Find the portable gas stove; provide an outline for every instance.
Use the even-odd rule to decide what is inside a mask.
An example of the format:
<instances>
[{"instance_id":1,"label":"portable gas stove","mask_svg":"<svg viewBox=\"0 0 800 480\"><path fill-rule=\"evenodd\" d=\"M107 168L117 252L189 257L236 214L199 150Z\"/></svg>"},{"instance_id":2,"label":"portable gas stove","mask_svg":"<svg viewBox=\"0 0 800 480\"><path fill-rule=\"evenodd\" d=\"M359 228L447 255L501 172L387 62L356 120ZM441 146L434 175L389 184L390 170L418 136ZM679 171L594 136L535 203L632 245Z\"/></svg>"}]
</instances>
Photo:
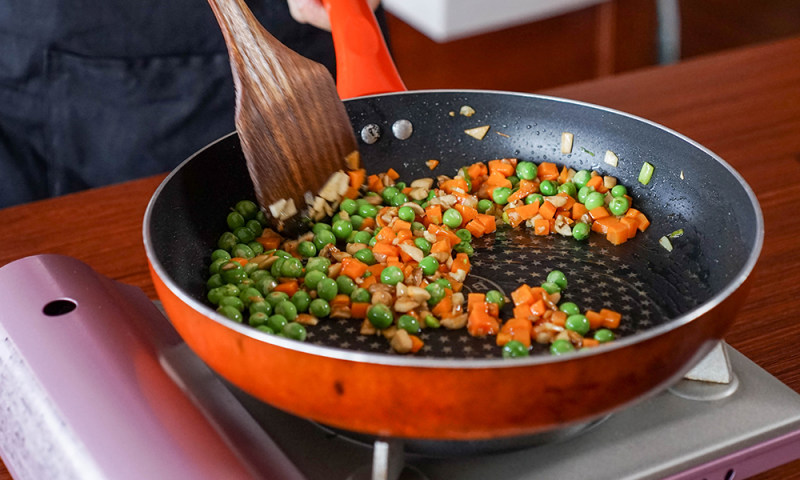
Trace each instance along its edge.
<instances>
[{"instance_id":1,"label":"portable gas stove","mask_svg":"<svg viewBox=\"0 0 800 480\"><path fill-rule=\"evenodd\" d=\"M0 454L15 479L124 479L128 478L217 479L223 478L336 479L575 479L740 479L800 458L800 396L735 350L723 344L701 369L726 383L711 383L685 379L668 390L601 420L530 438L526 447L508 450L502 440L478 442L434 442L379 439L339 432L272 408L222 381L185 345L154 304L140 290L102 277L85 264L67 257L44 255L19 260L0 268L0 304L4 305L0 326Z\"/></svg>"}]
</instances>

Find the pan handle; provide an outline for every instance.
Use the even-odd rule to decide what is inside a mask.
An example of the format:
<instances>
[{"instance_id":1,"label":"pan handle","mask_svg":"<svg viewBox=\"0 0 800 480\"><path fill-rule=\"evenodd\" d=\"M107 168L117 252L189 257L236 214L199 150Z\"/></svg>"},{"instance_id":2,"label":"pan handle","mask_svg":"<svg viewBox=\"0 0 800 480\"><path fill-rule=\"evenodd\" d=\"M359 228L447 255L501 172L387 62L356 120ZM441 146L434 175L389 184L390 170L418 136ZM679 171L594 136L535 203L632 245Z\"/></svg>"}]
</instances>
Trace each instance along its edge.
<instances>
[{"instance_id":1,"label":"pan handle","mask_svg":"<svg viewBox=\"0 0 800 480\"><path fill-rule=\"evenodd\" d=\"M372 94L405 91L406 89L393 61L375 16L365 0L323 0L323 4L329 14L336 57L337 81L337 91L342 99Z\"/></svg>"}]
</instances>

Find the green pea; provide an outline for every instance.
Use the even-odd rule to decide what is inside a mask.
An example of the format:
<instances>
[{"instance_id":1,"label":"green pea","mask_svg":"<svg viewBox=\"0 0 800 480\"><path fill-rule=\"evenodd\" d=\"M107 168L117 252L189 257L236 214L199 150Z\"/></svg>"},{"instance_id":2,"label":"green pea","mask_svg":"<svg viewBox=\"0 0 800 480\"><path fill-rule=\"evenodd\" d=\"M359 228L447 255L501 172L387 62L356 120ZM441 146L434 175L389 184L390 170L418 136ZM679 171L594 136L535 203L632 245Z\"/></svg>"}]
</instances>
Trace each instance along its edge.
<instances>
[{"instance_id":1,"label":"green pea","mask_svg":"<svg viewBox=\"0 0 800 480\"><path fill-rule=\"evenodd\" d=\"M504 295L500 291L496 290L490 290L486 292L485 297L486 302L497 304L502 309L505 304L505 300Z\"/></svg>"},{"instance_id":2,"label":"green pea","mask_svg":"<svg viewBox=\"0 0 800 480\"><path fill-rule=\"evenodd\" d=\"M220 249L227 251L231 251L235 245L239 243L239 239L234 233L230 232L224 232L218 240L217 245Z\"/></svg>"},{"instance_id":3,"label":"green pea","mask_svg":"<svg viewBox=\"0 0 800 480\"><path fill-rule=\"evenodd\" d=\"M287 258L292 258L292 255L284 250L278 249L272 253L276 256L280 258L289 259Z\"/></svg>"},{"instance_id":4,"label":"green pea","mask_svg":"<svg viewBox=\"0 0 800 480\"><path fill-rule=\"evenodd\" d=\"M438 269L440 265L438 260L432 256L426 256L419 262L419 266L422 270L422 273L427 276L435 274Z\"/></svg>"},{"instance_id":5,"label":"green pea","mask_svg":"<svg viewBox=\"0 0 800 480\"><path fill-rule=\"evenodd\" d=\"M255 257L255 252L247 245L243 243L239 243L233 247L231 253L233 257L237 257L249 259Z\"/></svg>"},{"instance_id":6,"label":"green pea","mask_svg":"<svg viewBox=\"0 0 800 480\"><path fill-rule=\"evenodd\" d=\"M260 208L256 214L255 219L260 222L262 226L266 227L269 223L267 219L266 215Z\"/></svg>"},{"instance_id":7,"label":"green pea","mask_svg":"<svg viewBox=\"0 0 800 480\"><path fill-rule=\"evenodd\" d=\"M606 343L614 340L615 336L613 332L609 329L601 328L596 331L594 335L594 339L601 343Z\"/></svg>"},{"instance_id":8,"label":"green pea","mask_svg":"<svg viewBox=\"0 0 800 480\"><path fill-rule=\"evenodd\" d=\"M234 296L223 296L219 301L219 306L224 307L229 306L235 308L240 312L243 312L245 308L244 302L238 297Z\"/></svg>"},{"instance_id":9,"label":"green pea","mask_svg":"<svg viewBox=\"0 0 800 480\"><path fill-rule=\"evenodd\" d=\"M614 215L623 215L629 210L630 204L626 197L613 197L609 203L608 208L610 212Z\"/></svg>"},{"instance_id":10,"label":"green pea","mask_svg":"<svg viewBox=\"0 0 800 480\"><path fill-rule=\"evenodd\" d=\"M478 206L477 208L480 213L485 213L493 207L493 203L491 200L487 199L482 199L478 202Z\"/></svg>"},{"instance_id":11,"label":"green pea","mask_svg":"<svg viewBox=\"0 0 800 480\"><path fill-rule=\"evenodd\" d=\"M274 314L283 315L288 321L294 320L297 316L298 313L297 308L294 303L289 300L283 300L273 307Z\"/></svg>"},{"instance_id":12,"label":"green pea","mask_svg":"<svg viewBox=\"0 0 800 480\"><path fill-rule=\"evenodd\" d=\"M320 318L326 317L330 314L331 310L330 304L325 300L321 298L317 298L312 300L309 306L309 313L315 317Z\"/></svg>"},{"instance_id":13,"label":"green pea","mask_svg":"<svg viewBox=\"0 0 800 480\"><path fill-rule=\"evenodd\" d=\"M221 287L217 287L209 290L207 295L207 299L214 305L219 305L220 300L225 296L223 292Z\"/></svg>"},{"instance_id":14,"label":"green pea","mask_svg":"<svg viewBox=\"0 0 800 480\"><path fill-rule=\"evenodd\" d=\"M444 288L448 288L452 289L452 286L450 282L447 278L441 278L437 280L436 279L435 283L442 286Z\"/></svg>"},{"instance_id":15,"label":"green pea","mask_svg":"<svg viewBox=\"0 0 800 480\"><path fill-rule=\"evenodd\" d=\"M289 322L283 327L282 332L285 337L295 340L301 341L305 341L307 336L307 332L305 328L302 324L295 322Z\"/></svg>"},{"instance_id":16,"label":"green pea","mask_svg":"<svg viewBox=\"0 0 800 480\"><path fill-rule=\"evenodd\" d=\"M389 203L393 197L399 193L399 191L396 187L392 186L387 187L382 190L381 195L385 203Z\"/></svg>"},{"instance_id":17,"label":"green pea","mask_svg":"<svg viewBox=\"0 0 800 480\"><path fill-rule=\"evenodd\" d=\"M329 230L323 230L313 236L313 242L318 251L321 251L324 246L328 244L335 244L337 239L335 234Z\"/></svg>"},{"instance_id":18,"label":"green pea","mask_svg":"<svg viewBox=\"0 0 800 480\"><path fill-rule=\"evenodd\" d=\"M398 217L402 220L409 222L413 222L416 217L416 213L411 207L407 206L401 206L398 210Z\"/></svg>"},{"instance_id":19,"label":"green pea","mask_svg":"<svg viewBox=\"0 0 800 480\"><path fill-rule=\"evenodd\" d=\"M266 325L269 315L263 312L254 312L249 315L248 319L248 323L250 326L257 327L261 326Z\"/></svg>"},{"instance_id":20,"label":"green pea","mask_svg":"<svg viewBox=\"0 0 800 480\"><path fill-rule=\"evenodd\" d=\"M569 315L567 316L580 314L580 310L578 306L573 302L564 302L559 305L559 310Z\"/></svg>"},{"instance_id":21,"label":"green pea","mask_svg":"<svg viewBox=\"0 0 800 480\"><path fill-rule=\"evenodd\" d=\"M367 310L367 318L375 327L381 330L390 327L394 320L391 308L386 305L378 303L370 306Z\"/></svg>"},{"instance_id":22,"label":"green pea","mask_svg":"<svg viewBox=\"0 0 800 480\"><path fill-rule=\"evenodd\" d=\"M219 306L217 311L228 318L234 321L241 323L243 322L243 316L241 312L236 308L232 306Z\"/></svg>"},{"instance_id":23,"label":"green pea","mask_svg":"<svg viewBox=\"0 0 800 480\"><path fill-rule=\"evenodd\" d=\"M243 200L238 202L235 206L235 210L241 214L245 220L253 219L259 211L258 206L254 202L247 200Z\"/></svg>"},{"instance_id":24,"label":"green pea","mask_svg":"<svg viewBox=\"0 0 800 480\"><path fill-rule=\"evenodd\" d=\"M283 327L289 322L284 316L278 314L274 314L268 317L266 325L274 331L278 332L282 331Z\"/></svg>"},{"instance_id":25,"label":"green pea","mask_svg":"<svg viewBox=\"0 0 800 480\"><path fill-rule=\"evenodd\" d=\"M539 189L542 195L546 196L550 196L558 194L558 188L557 183L550 180L544 180L539 184Z\"/></svg>"},{"instance_id":26,"label":"green pea","mask_svg":"<svg viewBox=\"0 0 800 480\"><path fill-rule=\"evenodd\" d=\"M584 186L578 190L577 200L582 203L585 203L587 198L590 193L594 192L594 189L592 187Z\"/></svg>"},{"instance_id":27,"label":"green pea","mask_svg":"<svg viewBox=\"0 0 800 480\"><path fill-rule=\"evenodd\" d=\"M244 226L236 228L233 232L238 239L239 243L243 243L245 244L250 242L254 240L255 236L252 231L248 228Z\"/></svg>"},{"instance_id":28,"label":"green pea","mask_svg":"<svg viewBox=\"0 0 800 480\"><path fill-rule=\"evenodd\" d=\"M496 187L492 192L492 198L495 203L502 205L506 204L508 202L508 198L512 192L510 188L504 187Z\"/></svg>"},{"instance_id":29,"label":"green pea","mask_svg":"<svg viewBox=\"0 0 800 480\"><path fill-rule=\"evenodd\" d=\"M299 243L297 249L298 253L302 256L307 258L315 256L317 253L317 249L313 242L305 240Z\"/></svg>"},{"instance_id":30,"label":"green pea","mask_svg":"<svg viewBox=\"0 0 800 480\"><path fill-rule=\"evenodd\" d=\"M346 220L339 220L334 222L332 226L332 231L336 238L340 240L345 240L353 231L353 227L351 223Z\"/></svg>"},{"instance_id":31,"label":"green pea","mask_svg":"<svg viewBox=\"0 0 800 480\"><path fill-rule=\"evenodd\" d=\"M364 248L357 251L353 254L354 258L355 258L364 263L368 265L372 265L376 263L375 257L371 249L367 248Z\"/></svg>"},{"instance_id":32,"label":"green pea","mask_svg":"<svg viewBox=\"0 0 800 480\"><path fill-rule=\"evenodd\" d=\"M469 230L462 228L463 229L459 229L455 232L457 237L458 236L462 243L469 243L471 242L473 238L472 234Z\"/></svg>"},{"instance_id":33,"label":"green pea","mask_svg":"<svg viewBox=\"0 0 800 480\"><path fill-rule=\"evenodd\" d=\"M228 259L223 258L219 258L215 260L212 261L209 267L209 273L213 274L217 274L220 272L220 268L229 261L230 261L230 254Z\"/></svg>"},{"instance_id":34,"label":"green pea","mask_svg":"<svg viewBox=\"0 0 800 480\"><path fill-rule=\"evenodd\" d=\"M402 271L399 267L395 266L389 266L384 268L380 275L380 279L381 283L389 285L396 285L404 280L404 275Z\"/></svg>"},{"instance_id":35,"label":"green pea","mask_svg":"<svg viewBox=\"0 0 800 480\"><path fill-rule=\"evenodd\" d=\"M275 331L267 326L268 325L259 325L255 327L255 328L260 331L269 334L274 335Z\"/></svg>"},{"instance_id":36,"label":"green pea","mask_svg":"<svg viewBox=\"0 0 800 480\"><path fill-rule=\"evenodd\" d=\"M304 290L299 290L291 296L290 300L295 306L298 313L303 313L307 311L310 304L311 300L309 293Z\"/></svg>"},{"instance_id":37,"label":"green pea","mask_svg":"<svg viewBox=\"0 0 800 480\"><path fill-rule=\"evenodd\" d=\"M399 181L395 183L395 187L399 190L401 191L407 187L407 186L406 182L400 181Z\"/></svg>"},{"instance_id":38,"label":"green pea","mask_svg":"<svg viewBox=\"0 0 800 480\"><path fill-rule=\"evenodd\" d=\"M353 226L353 228L357 230L360 229L363 223L364 219L365 218L357 214L354 214L350 216L350 221Z\"/></svg>"},{"instance_id":39,"label":"green pea","mask_svg":"<svg viewBox=\"0 0 800 480\"><path fill-rule=\"evenodd\" d=\"M551 344L550 349L551 354L556 355L560 355L564 354L569 353L575 350L573 345L568 340L564 339L558 339Z\"/></svg>"},{"instance_id":40,"label":"green pea","mask_svg":"<svg viewBox=\"0 0 800 480\"><path fill-rule=\"evenodd\" d=\"M261 300L255 301L251 303L248 310L251 316L256 313L260 313L264 314L268 316L272 314L273 308L271 304L262 298Z\"/></svg>"},{"instance_id":41,"label":"green pea","mask_svg":"<svg viewBox=\"0 0 800 480\"><path fill-rule=\"evenodd\" d=\"M308 260L306 267L306 271L319 271L327 275L331 263L329 259L322 257L313 257Z\"/></svg>"},{"instance_id":42,"label":"green pea","mask_svg":"<svg viewBox=\"0 0 800 480\"><path fill-rule=\"evenodd\" d=\"M252 220L248 220L245 226L247 228L253 233L255 237L261 236L263 232L263 228L259 222L254 219L250 219Z\"/></svg>"},{"instance_id":43,"label":"green pea","mask_svg":"<svg viewBox=\"0 0 800 480\"><path fill-rule=\"evenodd\" d=\"M579 314L571 315L567 317L565 325L565 329L571 330L581 335L584 335L589 332L590 326L589 322L585 315Z\"/></svg>"},{"instance_id":44,"label":"green pea","mask_svg":"<svg viewBox=\"0 0 800 480\"><path fill-rule=\"evenodd\" d=\"M567 284L568 284L566 276L562 271L558 270L552 270L547 277L547 281L557 284L562 290L567 288Z\"/></svg>"},{"instance_id":45,"label":"green pea","mask_svg":"<svg viewBox=\"0 0 800 480\"><path fill-rule=\"evenodd\" d=\"M211 257L212 262L217 260L220 259L230 260L231 258L229 251L221 249L217 249L212 252Z\"/></svg>"},{"instance_id":46,"label":"green pea","mask_svg":"<svg viewBox=\"0 0 800 480\"><path fill-rule=\"evenodd\" d=\"M302 261L293 257L285 260L282 264L280 268L280 272L283 277L297 278L303 275L303 266Z\"/></svg>"},{"instance_id":47,"label":"green pea","mask_svg":"<svg viewBox=\"0 0 800 480\"><path fill-rule=\"evenodd\" d=\"M400 316L397 320L397 327L406 331L411 334L418 334L421 330L418 320L414 317L408 314Z\"/></svg>"},{"instance_id":48,"label":"green pea","mask_svg":"<svg viewBox=\"0 0 800 480\"><path fill-rule=\"evenodd\" d=\"M576 186L578 188L584 187L589 180L590 180L592 176L590 171L586 170L580 170L575 173L572 179L572 181Z\"/></svg>"},{"instance_id":49,"label":"green pea","mask_svg":"<svg viewBox=\"0 0 800 480\"><path fill-rule=\"evenodd\" d=\"M265 270L258 269L249 274L250 280L251 278L254 282L258 282L264 278L270 277L270 273L269 272ZM257 264L253 263L247 265L256 265L257 267Z\"/></svg>"},{"instance_id":50,"label":"green pea","mask_svg":"<svg viewBox=\"0 0 800 480\"><path fill-rule=\"evenodd\" d=\"M337 285L339 293L350 295L356 287L355 282L349 277L345 275L340 275L336 280Z\"/></svg>"},{"instance_id":51,"label":"green pea","mask_svg":"<svg viewBox=\"0 0 800 480\"><path fill-rule=\"evenodd\" d=\"M238 297L241 291L240 288L235 285L231 284L227 284L219 287L221 295L226 296L236 296Z\"/></svg>"},{"instance_id":52,"label":"green pea","mask_svg":"<svg viewBox=\"0 0 800 480\"><path fill-rule=\"evenodd\" d=\"M406 194L402 193L397 193L399 194L394 195L389 202L390 205L395 207L399 207L404 204L408 202L409 200Z\"/></svg>"},{"instance_id":53,"label":"green pea","mask_svg":"<svg viewBox=\"0 0 800 480\"><path fill-rule=\"evenodd\" d=\"M254 286L261 291L262 295L266 295L270 293L278 284L277 280L274 279L271 275L267 274L268 275L254 282Z\"/></svg>"},{"instance_id":54,"label":"green pea","mask_svg":"<svg viewBox=\"0 0 800 480\"><path fill-rule=\"evenodd\" d=\"M537 193L533 193L535 194L530 194L525 197L524 202L526 204L533 204L534 202L538 202L540 206L543 204L544 200L542 195Z\"/></svg>"},{"instance_id":55,"label":"green pea","mask_svg":"<svg viewBox=\"0 0 800 480\"><path fill-rule=\"evenodd\" d=\"M430 328L440 328L440 323L438 319L434 316L429 314L425 317L424 321L426 326Z\"/></svg>"},{"instance_id":56,"label":"green pea","mask_svg":"<svg viewBox=\"0 0 800 480\"><path fill-rule=\"evenodd\" d=\"M425 226L422 223L414 221L411 226L412 233L417 234L426 230Z\"/></svg>"},{"instance_id":57,"label":"green pea","mask_svg":"<svg viewBox=\"0 0 800 480\"><path fill-rule=\"evenodd\" d=\"M368 232L364 231L358 231L360 232L355 232L352 243L367 244L373 236Z\"/></svg>"},{"instance_id":58,"label":"green pea","mask_svg":"<svg viewBox=\"0 0 800 480\"><path fill-rule=\"evenodd\" d=\"M235 262L230 261L220 267L220 273L222 280L226 283L236 284L241 283L242 280L247 277L246 273L241 265Z\"/></svg>"},{"instance_id":59,"label":"green pea","mask_svg":"<svg viewBox=\"0 0 800 480\"><path fill-rule=\"evenodd\" d=\"M279 303L285 300L289 299L288 293L274 291L266 295L265 300L271 304L273 308Z\"/></svg>"},{"instance_id":60,"label":"green pea","mask_svg":"<svg viewBox=\"0 0 800 480\"><path fill-rule=\"evenodd\" d=\"M317 293L319 297L324 299L330 302L338 293L338 286L337 281L331 278L327 277L319 281L317 285Z\"/></svg>"},{"instance_id":61,"label":"green pea","mask_svg":"<svg viewBox=\"0 0 800 480\"><path fill-rule=\"evenodd\" d=\"M464 242L460 242L453 247L454 251L458 253L464 253L471 257L474 253L474 249L470 243Z\"/></svg>"},{"instance_id":62,"label":"green pea","mask_svg":"<svg viewBox=\"0 0 800 480\"><path fill-rule=\"evenodd\" d=\"M261 245L258 241L254 241L247 244L256 256L264 253L264 248L262 244Z\"/></svg>"},{"instance_id":63,"label":"green pea","mask_svg":"<svg viewBox=\"0 0 800 480\"><path fill-rule=\"evenodd\" d=\"M216 273L211 275L207 281L206 286L207 290L211 290L218 287L220 287L225 284L220 274Z\"/></svg>"},{"instance_id":64,"label":"green pea","mask_svg":"<svg viewBox=\"0 0 800 480\"><path fill-rule=\"evenodd\" d=\"M226 220L228 227L232 230L245 226L245 220L243 216L237 211L231 211L227 216Z\"/></svg>"},{"instance_id":65,"label":"green pea","mask_svg":"<svg viewBox=\"0 0 800 480\"><path fill-rule=\"evenodd\" d=\"M591 210L597 207L603 206L604 204L605 196L598 192L592 192L587 195L584 204L587 210Z\"/></svg>"},{"instance_id":66,"label":"green pea","mask_svg":"<svg viewBox=\"0 0 800 480\"><path fill-rule=\"evenodd\" d=\"M429 306L434 306L440 302L444 297L446 293L445 288L440 284L434 282L425 287L430 295L428 302Z\"/></svg>"},{"instance_id":67,"label":"green pea","mask_svg":"<svg viewBox=\"0 0 800 480\"><path fill-rule=\"evenodd\" d=\"M521 179L528 180L534 180L537 176L538 170L537 166L532 162L526 161L522 161L517 164L515 172L517 176Z\"/></svg>"},{"instance_id":68,"label":"green pea","mask_svg":"<svg viewBox=\"0 0 800 480\"><path fill-rule=\"evenodd\" d=\"M623 197L628 194L627 193L627 188L623 185L619 184L614 186L611 190L611 195L614 197Z\"/></svg>"},{"instance_id":69,"label":"green pea","mask_svg":"<svg viewBox=\"0 0 800 480\"><path fill-rule=\"evenodd\" d=\"M442 220L445 225L451 228L457 228L461 225L462 221L462 216L458 210L453 208L445 210L443 214Z\"/></svg>"},{"instance_id":70,"label":"green pea","mask_svg":"<svg viewBox=\"0 0 800 480\"><path fill-rule=\"evenodd\" d=\"M353 291L350 295L351 301L355 303L369 303L371 300L371 295L368 290L363 288L357 287Z\"/></svg>"},{"instance_id":71,"label":"green pea","mask_svg":"<svg viewBox=\"0 0 800 480\"><path fill-rule=\"evenodd\" d=\"M432 245L429 241L422 237L415 237L414 242L415 246L421 250L422 250L423 254L427 255L430 251Z\"/></svg>"},{"instance_id":72,"label":"green pea","mask_svg":"<svg viewBox=\"0 0 800 480\"><path fill-rule=\"evenodd\" d=\"M577 189L574 183L570 182L565 183L560 185L557 189L558 193L566 193L572 197L576 197L577 193Z\"/></svg>"},{"instance_id":73,"label":"green pea","mask_svg":"<svg viewBox=\"0 0 800 480\"><path fill-rule=\"evenodd\" d=\"M591 230L588 224L582 222L578 222L573 226L572 231L573 237L577 240L581 241L588 238Z\"/></svg>"},{"instance_id":74,"label":"green pea","mask_svg":"<svg viewBox=\"0 0 800 480\"><path fill-rule=\"evenodd\" d=\"M340 210L345 212L349 215L352 215L356 213L358 206L357 202L355 200L348 198L344 198L339 206Z\"/></svg>"},{"instance_id":75,"label":"green pea","mask_svg":"<svg viewBox=\"0 0 800 480\"><path fill-rule=\"evenodd\" d=\"M365 218L374 218L378 212L378 208L374 205L367 203L359 206L358 211L358 215L359 215Z\"/></svg>"},{"instance_id":76,"label":"green pea","mask_svg":"<svg viewBox=\"0 0 800 480\"><path fill-rule=\"evenodd\" d=\"M519 341L515 340L510 340L503 346L502 350L502 354L503 358L521 358L529 356L529 352L527 347Z\"/></svg>"},{"instance_id":77,"label":"green pea","mask_svg":"<svg viewBox=\"0 0 800 480\"><path fill-rule=\"evenodd\" d=\"M549 294L559 293L561 291L561 287L558 284L551 282L546 281L541 284L542 288Z\"/></svg>"},{"instance_id":78,"label":"green pea","mask_svg":"<svg viewBox=\"0 0 800 480\"><path fill-rule=\"evenodd\" d=\"M245 307L249 307L251 303L264 300L263 299L261 292L257 289L253 287L249 287L242 289L239 298L243 301Z\"/></svg>"}]
</instances>

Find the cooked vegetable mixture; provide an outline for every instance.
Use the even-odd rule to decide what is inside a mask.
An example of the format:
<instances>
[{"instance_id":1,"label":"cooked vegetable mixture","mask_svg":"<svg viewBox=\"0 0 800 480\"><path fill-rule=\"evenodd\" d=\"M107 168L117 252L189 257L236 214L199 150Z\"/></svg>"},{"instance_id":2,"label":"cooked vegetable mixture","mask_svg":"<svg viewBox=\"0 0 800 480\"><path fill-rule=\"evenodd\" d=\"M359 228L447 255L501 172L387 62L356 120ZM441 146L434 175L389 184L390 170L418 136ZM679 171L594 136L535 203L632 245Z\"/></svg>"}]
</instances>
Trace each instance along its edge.
<instances>
[{"instance_id":1,"label":"cooked vegetable mixture","mask_svg":"<svg viewBox=\"0 0 800 480\"><path fill-rule=\"evenodd\" d=\"M592 231L603 234L610 243L619 245L650 226L646 215L631 207L632 199L615 178L584 170L576 171L547 162L536 163L509 158L476 163L460 169L454 177L441 176L402 182L394 170L368 177L363 169L349 171L350 187L329 222L315 222L307 233L296 239L285 239L268 228L262 212L251 200L240 201L227 216L228 231L222 234L211 257L208 299L223 315L266 332L304 341L307 327L329 319L354 319L361 322L361 335L383 335L397 353L415 353L425 346L419 335L422 329L463 329L475 337L494 337L505 358L527 356L533 342L550 345L550 352L559 355L613 340L622 315L610 309L584 310L572 302L560 302L562 291L567 288L567 278L560 270L552 270L540 286L521 285L507 297L497 290L465 294L461 291L470 269L473 238L494 233L499 223L532 230L534 235L558 234L585 241ZM507 302L513 302L513 318L502 320L500 311Z\"/></svg>"}]
</instances>

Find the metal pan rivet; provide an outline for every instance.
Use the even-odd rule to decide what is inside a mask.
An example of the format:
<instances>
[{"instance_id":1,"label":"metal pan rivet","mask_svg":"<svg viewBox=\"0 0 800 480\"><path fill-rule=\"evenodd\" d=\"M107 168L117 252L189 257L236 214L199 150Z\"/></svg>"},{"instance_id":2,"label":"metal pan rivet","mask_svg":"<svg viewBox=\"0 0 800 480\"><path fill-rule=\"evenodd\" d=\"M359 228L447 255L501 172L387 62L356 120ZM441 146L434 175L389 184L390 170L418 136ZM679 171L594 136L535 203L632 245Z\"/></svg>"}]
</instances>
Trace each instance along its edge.
<instances>
[{"instance_id":1,"label":"metal pan rivet","mask_svg":"<svg viewBox=\"0 0 800 480\"><path fill-rule=\"evenodd\" d=\"M361 137L363 141L367 144L372 144L376 142L380 138L381 134L380 127L376 124L368 124L361 129Z\"/></svg>"},{"instance_id":2,"label":"metal pan rivet","mask_svg":"<svg viewBox=\"0 0 800 480\"><path fill-rule=\"evenodd\" d=\"M395 137L401 140L405 140L409 138L413 132L413 127L410 121L402 119L395 122L392 126L392 131Z\"/></svg>"}]
</instances>

